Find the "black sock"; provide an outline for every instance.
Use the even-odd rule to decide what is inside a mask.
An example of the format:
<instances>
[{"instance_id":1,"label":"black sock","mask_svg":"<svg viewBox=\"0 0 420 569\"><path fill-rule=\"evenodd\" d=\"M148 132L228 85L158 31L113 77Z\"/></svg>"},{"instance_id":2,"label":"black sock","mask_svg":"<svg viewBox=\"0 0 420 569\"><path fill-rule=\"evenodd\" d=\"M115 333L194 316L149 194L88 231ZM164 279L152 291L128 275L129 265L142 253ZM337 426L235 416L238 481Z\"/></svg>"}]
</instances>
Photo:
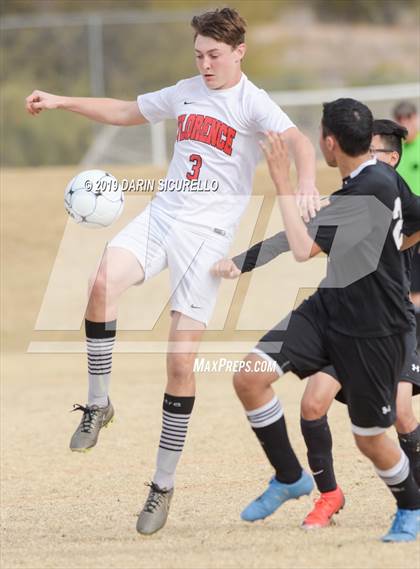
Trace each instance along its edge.
<instances>
[{"instance_id":1,"label":"black sock","mask_svg":"<svg viewBox=\"0 0 420 569\"><path fill-rule=\"evenodd\" d=\"M420 424L411 432L406 434L398 433L399 443L402 449L405 453L409 459L412 472L417 483L420 487Z\"/></svg>"},{"instance_id":2,"label":"black sock","mask_svg":"<svg viewBox=\"0 0 420 569\"><path fill-rule=\"evenodd\" d=\"M420 489L415 480L411 470L409 460L405 454L401 451L401 457L399 461L395 466L388 470L380 470L376 468L378 474L388 487L393 494L397 502L398 508L410 510L420 509Z\"/></svg>"},{"instance_id":3,"label":"black sock","mask_svg":"<svg viewBox=\"0 0 420 569\"><path fill-rule=\"evenodd\" d=\"M397 502L398 508L410 510L420 509L420 490L418 485L414 478L413 474L410 470L408 477L399 484L389 485L389 487Z\"/></svg>"},{"instance_id":4,"label":"black sock","mask_svg":"<svg viewBox=\"0 0 420 569\"><path fill-rule=\"evenodd\" d=\"M272 401L260 408L247 412L247 416L253 430L259 440L268 459L275 470L275 476L278 481L289 484L296 482L302 476L302 469L289 441L286 425L281 405L277 397L274 397Z\"/></svg>"},{"instance_id":5,"label":"black sock","mask_svg":"<svg viewBox=\"0 0 420 569\"><path fill-rule=\"evenodd\" d=\"M306 420L301 417L301 429L307 448L307 452L308 462L315 480L318 490L322 493L332 491L336 489L337 485L334 473L332 451L332 438L326 415L319 419L313 420Z\"/></svg>"}]
</instances>

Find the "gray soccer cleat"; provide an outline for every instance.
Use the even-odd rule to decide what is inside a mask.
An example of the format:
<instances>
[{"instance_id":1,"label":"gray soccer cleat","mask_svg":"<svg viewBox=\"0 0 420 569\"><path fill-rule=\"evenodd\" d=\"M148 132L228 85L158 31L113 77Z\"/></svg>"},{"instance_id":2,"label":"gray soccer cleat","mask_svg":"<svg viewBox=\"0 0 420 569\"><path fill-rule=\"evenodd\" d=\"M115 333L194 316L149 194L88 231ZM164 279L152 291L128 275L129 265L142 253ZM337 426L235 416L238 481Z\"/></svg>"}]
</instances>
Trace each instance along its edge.
<instances>
[{"instance_id":1,"label":"gray soccer cleat","mask_svg":"<svg viewBox=\"0 0 420 569\"><path fill-rule=\"evenodd\" d=\"M166 523L168 516L170 503L174 492L174 488L169 490L160 488L159 486L152 482L147 486L150 486L150 491L143 509L138 516L136 528L138 532L144 535L150 535L161 529Z\"/></svg>"},{"instance_id":2,"label":"gray soccer cleat","mask_svg":"<svg viewBox=\"0 0 420 569\"><path fill-rule=\"evenodd\" d=\"M80 423L72 437L70 444L71 451L76 452L86 452L96 445L101 428L106 427L112 422L114 415L114 408L108 398L108 407L99 407L96 405L87 406L78 405L73 405L74 409L71 411L83 411L83 416Z\"/></svg>"}]
</instances>

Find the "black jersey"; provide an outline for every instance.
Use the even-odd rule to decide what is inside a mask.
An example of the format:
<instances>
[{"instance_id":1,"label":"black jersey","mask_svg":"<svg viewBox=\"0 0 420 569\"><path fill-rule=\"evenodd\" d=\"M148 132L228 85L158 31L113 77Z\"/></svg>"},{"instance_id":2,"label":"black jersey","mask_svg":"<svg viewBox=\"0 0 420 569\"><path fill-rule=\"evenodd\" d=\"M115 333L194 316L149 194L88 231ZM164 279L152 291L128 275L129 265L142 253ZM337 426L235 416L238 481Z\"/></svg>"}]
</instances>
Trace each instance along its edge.
<instances>
[{"instance_id":1,"label":"black jersey","mask_svg":"<svg viewBox=\"0 0 420 569\"><path fill-rule=\"evenodd\" d=\"M328 211L328 225L323 225L324 209L310 225L309 231L319 246L329 257L326 278L322 281L318 290L312 298L328 316L329 326L340 333L356 337L380 337L398 333L407 330L410 326L405 299L407 289L400 251L404 212L406 226L413 232L420 229L420 198L405 192L401 177L388 165L380 162L366 166L355 176L344 181L342 189L332 194Z\"/></svg>"}]
</instances>

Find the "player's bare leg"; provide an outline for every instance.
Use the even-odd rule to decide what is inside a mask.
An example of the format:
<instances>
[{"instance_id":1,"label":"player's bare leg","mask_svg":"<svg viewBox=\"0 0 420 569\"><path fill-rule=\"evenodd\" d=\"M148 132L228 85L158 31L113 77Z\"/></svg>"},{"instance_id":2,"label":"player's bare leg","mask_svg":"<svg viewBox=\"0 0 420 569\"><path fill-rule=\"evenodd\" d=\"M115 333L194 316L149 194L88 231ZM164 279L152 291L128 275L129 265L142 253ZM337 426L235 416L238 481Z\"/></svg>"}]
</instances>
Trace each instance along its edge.
<instances>
[{"instance_id":1,"label":"player's bare leg","mask_svg":"<svg viewBox=\"0 0 420 569\"><path fill-rule=\"evenodd\" d=\"M385 471L393 468L397 464L401 457L401 450L384 432L377 435L367 436L354 435L356 443L359 449L365 456L371 460L376 468L381 471Z\"/></svg>"},{"instance_id":2,"label":"player's bare leg","mask_svg":"<svg viewBox=\"0 0 420 569\"><path fill-rule=\"evenodd\" d=\"M280 373L274 372L262 372L258 371L265 360L255 353L251 353L245 358L246 368L234 375L234 388L244 407L247 417L254 432L259 440L268 459L275 470L275 474L269 483L268 487L262 495L247 506L241 515L243 520L251 522L267 517L276 511L285 501L309 494L313 488L313 480L302 468L292 448L288 436L282 405L272 389L272 383L278 379Z\"/></svg>"},{"instance_id":3,"label":"player's bare leg","mask_svg":"<svg viewBox=\"0 0 420 569\"><path fill-rule=\"evenodd\" d=\"M301 402L301 429L307 448L308 461L321 497L315 500L313 509L306 517L301 526L305 529L313 529L327 527L331 522L332 516L340 511L343 507L345 502L343 492L337 485L334 472L332 450L332 438L327 417L327 413L333 401L341 386L337 380L327 373L320 372L308 378L306 386Z\"/></svg>"},{"instance_id":4,"label":"player's bare leg","mask_svg":"<svg viewBox=\"0 0 420 569\"><path fill-rule=\"evenodd\" d=\"M413 387L411 383L404 381L399 381L396 402L397 417L395 425L398 435L400 446L408 457L413 473L418 485L420 486L420 426L413 410Z\"/></svg>"},{"instance_id":5,"label":"player's bare leg","mask_svg":"<svg viewBox=\"0 0 420 569\"><path fill-rule=\"evenodd\" d=\"M193 408L195 397L195 378L193 370L196 353L205 328L204 324L188 317L178 312L174 312L172 317L167 356L167 383L164 396L163 407L163 422L157 457L156 469L149 494L143 509L139 515L137 523L137 531L142 534L147 535L153 534L164 526L168 516L170 503L173 495L176 468L181 456L187 432L189 419Z\"/></svg>"},{"instance_id":6,"label":"player's bare leg","mask_svg":"<svg viewBox=\"0 0 420 569\"><path fill-rule=\"evenodd\" d=\"M82 419L70 442L71 451L85 452L96 445L101 427L106 427L113 420L114 410L109 399L109 387L111 371L112 352L115 341L116 329L117 305L120 295L129 287L144 280L144 272L136 257L126 249L110 247L106 250L98 269L93 276L89 283L89 299L86 313L85 324L87 343L89 384L88 401L87 406L75 405L73 410L80 410L84 413Z\"/></svg>"},{"instance_id":7,"label":"player's bare leg","mask_svg":"<svg viewBox=\"0 0 420 569\"><path fill-rule=\"evenodd\" d=\"M92 276L89 282L89 299L86 312L86 319L95 322L107 322L115 320L117 316L118 299L123 292L133 285L140 283L144 280L144 271L137 258L128 250L118 247L108 247L105 252L98 269Z\"/></svg>"}]
</instances>

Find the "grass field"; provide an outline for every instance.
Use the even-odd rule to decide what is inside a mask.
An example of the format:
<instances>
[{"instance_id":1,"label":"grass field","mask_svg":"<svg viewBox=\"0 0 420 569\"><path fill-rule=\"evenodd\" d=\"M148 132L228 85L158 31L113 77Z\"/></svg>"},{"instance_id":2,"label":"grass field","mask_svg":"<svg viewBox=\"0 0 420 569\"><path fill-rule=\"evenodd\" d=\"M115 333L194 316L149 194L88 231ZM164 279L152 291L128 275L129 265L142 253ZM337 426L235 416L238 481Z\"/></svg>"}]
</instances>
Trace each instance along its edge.
<instances>
[{"instance_id":1,"label":"grass field","mask_svg":"<svg viewBox=\"0 0 420 569\"><path fill-rule=\"evenodd\" d=\"M85 355L78 353L27 353L29 343L83 341L80 329L34 329L50 277L54 278L55 262L67 221L61 197L66 183L74 174L77 168L56 168L45 170L4 170L2 176L2 347L2 548L2 568L188 568L399 569L414 569L420 565L419 544L385 545L376 539L387 530L394 510L393 499L368 462L355 450L344 405L335 404L330 413L337 477L348 501L335 526L319 532L305 533L298 527L311 505L311 497L289 503L266 521L249 526L239 519L239 511L264 488L271 471L234 395L229 374L202 374L197 377L198 395L184 454L178 471L176 490L167 527L156 535L145 539L135 532L136 513L142 505L148 490L143 484L152 476L161 420L160 410L165 378L164 353L115 353L111 396L117 412L115 425L102 433L99 446L85 456L69 452L68 441L81 416L69 413L73 403L86 401ZM222 286L215 328L206 332L205 347L221 341L225 351L207 357L228 356L234 342L255 343L264 328L274 323L316 284L326 259L300 266L288 255L251 275L242 277L238 285ZM120 308L125 326L118 339L129 342L166 341L169 318L167 307L150 330L136 330L134 324L147 316L145 297L166 294L166 276L157 279L151 290L141 287L129 291ZM91 241L106 241L108 232L94 234L72 226L76 253L57 299L73 293L76 305L85 285L75 279L92 253L89 248ZM305 386L289 373L275 387L284 405L291 439L303 464L307 464L299 425L299 400ZM275 229L278 217L270 197L272 190L265 170L259 170L255 185L257 194L266 195L255 229L242 228L234 244L234 252L247 245L247 239L257 240ZM319 172L319 188L326 194L340 183L336 172L322 168ZM112 168L117 177L161 175L162 171ZM125 216L139 209L142 196L128 196ZM73 306L54 305L64 313ZM245 220L256 218L251 207ZM245 353L231 353L232 358L241 358ZM129 320L135 307L137 316Z\"/></svg>"}]
</instances>

